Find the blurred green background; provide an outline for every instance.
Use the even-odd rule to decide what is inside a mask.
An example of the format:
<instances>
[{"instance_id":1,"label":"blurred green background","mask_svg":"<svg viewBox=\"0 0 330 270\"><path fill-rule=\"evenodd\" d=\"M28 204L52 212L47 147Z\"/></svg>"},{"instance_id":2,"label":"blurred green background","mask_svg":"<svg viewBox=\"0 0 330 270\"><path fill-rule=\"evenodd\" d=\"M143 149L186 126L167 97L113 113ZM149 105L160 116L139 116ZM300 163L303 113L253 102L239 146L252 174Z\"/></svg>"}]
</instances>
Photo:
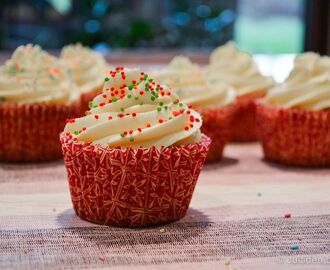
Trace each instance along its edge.
<instances>
[{"instance_id":1,"label":"blurred green background","mask_svg":"<svg viewBox=\"0 0 330 270\"><path fill-rule=\"evenodd\" d=\"M22 44L31 43L37 43L47 49L57 49L68 43L80 42L103 52L109 52L114 49L123 49L127 48L139 50L152 49L166 49L183 48L205 50L209 50L230 40L234 39L238 44L240 48L251 53L298 53L303 51L305 27L305 0L299 0L165 0L161 1L147 0L80 0L6 0L0 2L0 50L10 50Z\"/></svg>"}]
</instances>

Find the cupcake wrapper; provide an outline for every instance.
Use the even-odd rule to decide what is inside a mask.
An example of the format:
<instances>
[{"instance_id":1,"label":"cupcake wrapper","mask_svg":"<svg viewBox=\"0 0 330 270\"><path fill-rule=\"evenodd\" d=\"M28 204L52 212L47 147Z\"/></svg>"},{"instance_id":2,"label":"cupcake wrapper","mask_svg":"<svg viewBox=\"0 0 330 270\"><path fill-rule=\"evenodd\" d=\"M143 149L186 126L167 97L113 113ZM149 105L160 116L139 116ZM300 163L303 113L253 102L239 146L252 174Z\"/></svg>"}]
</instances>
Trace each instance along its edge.
<instances>
[{"instance_id":1,"label":"cupcake wrapper","mask_svg":"<svg viewBox=\"0 0 330 270\"><path fill-rule=\"evenodd\" d=\"M66 119L76 117L79 110L79 103L69 105L31 104L16 104L2 103L0 106L0 160L16 162L43 161L53 160L61 157L61 146L58 137L64 128Z\"/></svg>"},{"instance_id":2,"label":"cupcake wrapper","mask_svg":"<svg viewBox=\"0 0 330 270\"><path fill-rule=\"evenodd\" d=\"M183 217L187 210L200 172L209 149L210 141L209 137L203 136L201 142L183 146L175 146L159 149L154 147L134 149L130 148L112 148L76 142L62 134L61 139L62 147L69 183L72 202L76 213L80 218L99 224L119 226L144 226L161 224L174 221Z\"/></svg>"},{"instance_id":3,"label":"cupcake wrapper","mask_svg":"<svg viewBox=\"0 0 330 270\"><path fill-rule=\"evenodd\" d=\"M231 126L231 130L230 141L235 142L244 142L255 141L257 140L256 129L256 110L255 101L263 96L263 94L249 94L237 97L235 114Z\"/></svg>"},{"instance_id":4,"label":"cupcake wrapper","mask_svg":"<svg viewBox=\"0 0 330 270\"><path fill-rule=\"evenodd\" d=\"M201 130L203 133L210 137L212 141L209 152L206 159L206 162L212 162L220 160L222 158L224 146L228 142L230 135L230 127L234 114L235 110L235 106L231 105L223 108L207 108L195 109L203 116L203 124Z\"/></svg>"},{"instance_id":5,"label":"cupcake wrapper","mask_svg":"<svg viewBox=\"0 0 330 270\"><path fill-rule=\"evenodd\" d=\"M257 123L258 129L257 131L260 142L261 141L264 153L266 159L289 165L316 166L330 166L330 110L324 111L312 111L293 109L287 109L268 105L261 101L257 103Z\"/></svg>"},{"instance_id":6,"label":"cupcake wrapper","mask_svg":"<svg viewBox=\"0 0 330 270\"><path fill-rule=\"evenodd\" d=\"M93 89L85 93L82 93L80 97L81 109L81 115L85 115L85 113L88 109L89 111L89 106L88 106L90 101L94 99L95 97L96 96L102 93L102 86L100 86L98 87Z\"/></svg>"}]
</instances>

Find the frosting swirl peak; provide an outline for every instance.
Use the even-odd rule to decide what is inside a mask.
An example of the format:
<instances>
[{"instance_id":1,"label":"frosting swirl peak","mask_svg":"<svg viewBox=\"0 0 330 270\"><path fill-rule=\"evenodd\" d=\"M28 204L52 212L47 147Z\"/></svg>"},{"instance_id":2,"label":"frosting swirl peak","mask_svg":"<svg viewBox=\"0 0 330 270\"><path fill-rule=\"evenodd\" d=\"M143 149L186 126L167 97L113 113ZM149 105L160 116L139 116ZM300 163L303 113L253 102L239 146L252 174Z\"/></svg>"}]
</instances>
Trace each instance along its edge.
<instances>
[{"instance_id":1,"label":"frosting swirl peak","mask_svg":"<svg viewBox=\"0 0 330 270\"><path fill-rule=\"evenodd\" d=\"M330 108L330 57L324 56L322 57L316 53L308 52L296 57L295 60L293 69L285 82L269 91L265 98L267 103L281 106L285 108L297 108L313 110L321 110Z\"/></svg>"},{"instance_id":2,"label":"frosting swirl peak","mask_svg":"<svg viewBox=\"0 0 330 270\"><path fill-rule=\"evenodd\" d=\"M207 78L211 85L216 85L219 83L226 83L234 87L237 92L237 96L254 93L258 94L262 94L266 93L268 89L274 85L274 82L272 78L264 76L260 73L255 63L250 55L244 52L238 50L233 42L228 42L228 43L215 49L210 56L209 64L204 71Z\"/></svg>"},{"instance_id":3,"label":"frosting swirl peak","mask_svg":"<svg viewBox=\"0 0 330 270\"><path fill-rule=\"evenodd\" d=\"M235 98L235 91L229 87L220 84L216 86L210 85L198 65L192 63L189 58L182 56L174 57L167 67L155 73L154 77L163 84L168 84L178 95L183 103L189 104L195 108L208 107L213 107L217 106L222 107L234 102Z\"/></svg>"},{"instance_id":4,"label":"frosting swirl peak","mask_svg":"<svg viewBox=\"0 0 330 270\"><path fill-rule=\"evenodd\" d=\"M109 77L106 77L102 94L96 96L90 105L91 109L87 113L85 117L69 120L65 128L68 136L71 136L78 141L87 142L113 147L130 147L135 148L156 146L154 147L170 146L174 144L185 144L195 142L200 139L200 128L202 123L200 115L179 100L177 96L168 86L159 84L153 79L143 72L141 72L137 69L125 69L120 67L109 72Z\"/></svg>"}]
</instances>

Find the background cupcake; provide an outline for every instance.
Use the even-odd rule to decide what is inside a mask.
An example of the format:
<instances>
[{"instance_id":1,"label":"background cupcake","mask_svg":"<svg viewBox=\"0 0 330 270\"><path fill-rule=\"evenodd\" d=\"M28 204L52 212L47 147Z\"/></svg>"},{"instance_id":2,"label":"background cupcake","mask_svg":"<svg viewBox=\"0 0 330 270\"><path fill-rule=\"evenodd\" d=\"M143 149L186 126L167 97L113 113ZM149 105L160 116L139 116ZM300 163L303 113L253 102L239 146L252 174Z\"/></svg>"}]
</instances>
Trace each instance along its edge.
<instances>
[{"instance_id":1,"label":"background cupcake","mask_svg":"<svg viewBox=\"0 0 330 270\"><path fill-rule=\"evenodd\" d=\"M66 119L76 115L78 108L78 103L72 102L70 93L73 87L69 72L57 59L46 52L41 50L39 46L26 45L17 48L10 59L0 68L0 160L9 161L25 161L48 160L61 157L61 150L58 137L65 124Z\"/></svg>"},{"instance_id":2,"label":"background cupcake","mask_svg":"<svg viewBox=\"0 0 330 270\"><path fill-rule=\"evenodd\" d=\"M257 103L257 112L258 134L263 147L265 157L270 160L277 161L286 164L312 166L330 166L330 57L321 57L314 53L305 53L295 59L294 69L284 83L270 90L263 101Z\"/></svg>"},{"instance_id":3,"label":"background cupcake","mask_svg":"<svg viewBox=\"0 0 330 270\"><path fill-rule=\"evenodd\" d=\"M169 87L161 85L138 70L133 70L118 68L110 72L111 76L107 78L101 95L96 96L93 102L93 107L85 117L71 120L67 125L61 139L65 162L67 169L72 201L76 214L83 219L102 224L124 226L142 226L159 224L176 220L184 216L188 208L199 173L206 157L210 142L208 138L200 133L202 122L200 115L182 103Z\"/></svg>"},{"instance_id":4,"label":"background cupcake","mask_svg":"<svg viewBox=\"0 0 330 270\"><path fill-rule=\"evenodd\" d=\"M84 113L88 108L88 102L92 99L98 94L102 92L103 80L109 67L102 55L92 51L87 47L85 47L80 44L70 45L63 47L60 57L69 67L72 73L73 79L77 87L77 95L81 99L82 113Z\"/></svg>"},{"instance_id":5,"label":"background cupcake","mask_svg":"<svg viewBox=\"0 0 330 270\"><path fill-rule=\"evenodd\" d=\"M223 46L217 48L210 54L209 64L205 69L205 76L211 85L226 83L231 86L236 90L237 100L236 112L231 127L231 141L252 141L256 140L255 111L255 106L254 102L258 97L263 97L274 84L273 78L262 76L252 58L249 54L239 51L233 42L229 42Z\"/></svg>"},{"instance_id":6,"label":"background cupcake","mask_svg":"<svg viewBox=\"0 0 330 270\"><path fill-rule=\"evenodd\" d=\"M169 84L180 98L182 102L191 106L202 114L203 120L202 132L208 135L212 140L211 147L206 161L213 161L221 159L224 147L229 138L231 121L234 114L234 107L232 106L235 101L235 91L224 84L212 85L208 83L199 67L191 62L187 57L177 56L166 67L155 74L155 78L163 84Z\"/></svg>"}]
</instances>

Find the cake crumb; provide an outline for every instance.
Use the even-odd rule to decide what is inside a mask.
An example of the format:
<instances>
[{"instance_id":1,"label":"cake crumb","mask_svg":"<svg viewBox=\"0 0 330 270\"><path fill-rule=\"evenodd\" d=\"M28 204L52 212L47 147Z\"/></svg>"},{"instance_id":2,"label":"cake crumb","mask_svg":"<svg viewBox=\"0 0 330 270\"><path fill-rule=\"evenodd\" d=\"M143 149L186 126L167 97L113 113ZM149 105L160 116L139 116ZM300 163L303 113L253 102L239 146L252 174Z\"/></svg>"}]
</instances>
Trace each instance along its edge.
<instances>
[{"instance_id":1,"label":"cake crumb","mask_svg":"<svg viewBox=\"0 0 330 270\"><path fill-rule=\"evenodd\" d=\"M163 228L159 230L160 233L164 233L165 231L165 229Z\"/></svg>"},{"instance_id":2,"label":"cake crumb","mask_svg":"<svg viewBox=\"0 0 330 270\"><path fill-rule=\"evenodd\" d=\"M224 265L228 266L228 264L229 266L231 262L230 259L226 259L224 262Z\"/></svg>"}]
</instances>

